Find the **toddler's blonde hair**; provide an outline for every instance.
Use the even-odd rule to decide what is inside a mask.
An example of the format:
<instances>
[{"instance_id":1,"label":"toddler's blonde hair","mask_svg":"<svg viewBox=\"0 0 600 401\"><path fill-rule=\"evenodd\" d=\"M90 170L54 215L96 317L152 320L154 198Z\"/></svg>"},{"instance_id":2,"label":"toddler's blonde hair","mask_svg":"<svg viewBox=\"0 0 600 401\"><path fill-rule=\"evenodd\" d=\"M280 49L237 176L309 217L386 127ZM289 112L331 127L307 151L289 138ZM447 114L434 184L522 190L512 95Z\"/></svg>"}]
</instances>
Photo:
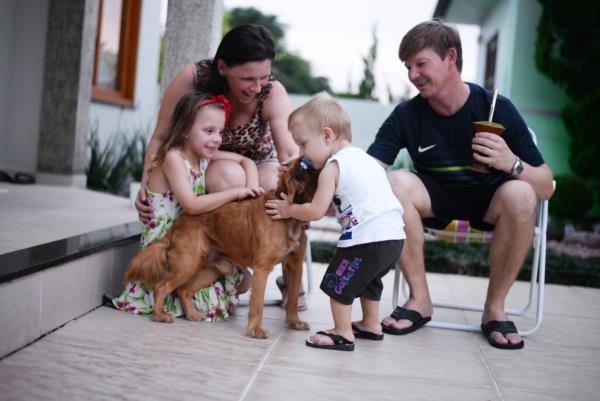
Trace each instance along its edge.
<instances>
[{"instance_id":1,"label":"toddler's blonde hair","mask_svg":"<svg viewBox=\"0 0 600 401\"><path fill-rule=\"evenodd\" d=\"M288 129L292 132L296 126L303 124L312 132L321 132L324 127L329 127L340 138L352 142L351 121L349 115L341 106L338 102L333 99L327 92L322 92L315 95L307 102L292 112L288 119Z\"/></svg>"}]
</instances>

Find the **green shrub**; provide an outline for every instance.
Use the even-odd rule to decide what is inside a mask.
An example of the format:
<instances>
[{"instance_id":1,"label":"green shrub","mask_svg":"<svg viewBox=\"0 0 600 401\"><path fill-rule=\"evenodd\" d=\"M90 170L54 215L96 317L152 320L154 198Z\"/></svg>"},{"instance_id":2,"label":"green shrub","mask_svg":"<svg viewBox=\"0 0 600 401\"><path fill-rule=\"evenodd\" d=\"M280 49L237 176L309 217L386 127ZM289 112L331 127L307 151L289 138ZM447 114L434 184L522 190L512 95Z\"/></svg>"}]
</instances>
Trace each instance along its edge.
<instances>
[{"instance_id":1,"label":"green shrub","mask_svg":"<svg viewBox=\"0 0 600 401\"><path fill-rule=\"evenodd\" d=\"M441 241L425 241L425 260L427 272L465 275L483 277L489 277L489 246L484 244L457 244ZM546 265L546 283L583 286L596 288L600 288L600 257L586 258L581 258L555 253L549 250L547 254ZM312 241L311 246L313 261L323 263L329 263L333 256L336 246L334 242ZM531 276L532 251L527 257L523 267L518 276L518 280L529 280Z\"/></svg>"},{"instance_id":2,"label":"green shrub","mask_svg":"<svg viewBox=\"0 0 600 401\"><path fill-rule=\"evenodd\" d=\"M135 181L140 181L142 176L143 171L144 163L145 152L147 147L147 141L145 136L143 132L139 131L132 137L129 143L129 148L128 153L130 157L130 170L131 178Z\"/></svg>"},{"instance_id":3,"label":"green shrub","mask_svg":"<svg viewBox=\"0 0 600 401\"><path fill-rule=\"evenodd\" d=\"M568 219L572 221L579 221L583 220L586 214L591 208L593 204L593 200L592 193L582 178L571 175L555 176L556 184L556 190L549 204L549 213L553 216L562 219Z\"/></svg>"},{"instance_id":4,"label":"green shrub","mask_svg":"<svg viewBox=\"0 0 600 401\"><path fill-rule=\"evenodd\" d=\"M332 259L336 249L336 243L332 242L324 241L313 241L310 243L311 249L311 254L313 261L321 263L328 263Z\"/></svg>"}]
</instances>

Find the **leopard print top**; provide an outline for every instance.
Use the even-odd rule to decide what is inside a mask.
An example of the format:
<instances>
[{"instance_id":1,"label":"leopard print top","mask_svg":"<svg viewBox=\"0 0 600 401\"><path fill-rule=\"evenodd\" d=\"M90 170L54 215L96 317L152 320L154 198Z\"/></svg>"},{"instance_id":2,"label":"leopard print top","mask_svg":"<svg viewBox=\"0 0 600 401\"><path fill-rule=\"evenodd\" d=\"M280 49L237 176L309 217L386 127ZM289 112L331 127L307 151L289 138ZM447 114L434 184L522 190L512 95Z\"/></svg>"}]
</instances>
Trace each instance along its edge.
<instances>
[{"instance_id":1,"label":"leopard print top","mask_svg":"<svg viewBox=\"0 0 600 401\"><path fill-rule=\"evenodd\" d=\"M257 96L257 109L249 122L241 126L233 127L227 124L222 133L222 144L219 149L236 153L249 158L256 162L271 160L277 158L277 154L271 132L270 123L262 119L262 108L264 101L269 95L272 85L272 76L270 81L265 85ZM210 60L202 60L196 64L196 74L195 85L197 90L203 90L206 82L210 77Z\"/></svg>"}]
</instances>

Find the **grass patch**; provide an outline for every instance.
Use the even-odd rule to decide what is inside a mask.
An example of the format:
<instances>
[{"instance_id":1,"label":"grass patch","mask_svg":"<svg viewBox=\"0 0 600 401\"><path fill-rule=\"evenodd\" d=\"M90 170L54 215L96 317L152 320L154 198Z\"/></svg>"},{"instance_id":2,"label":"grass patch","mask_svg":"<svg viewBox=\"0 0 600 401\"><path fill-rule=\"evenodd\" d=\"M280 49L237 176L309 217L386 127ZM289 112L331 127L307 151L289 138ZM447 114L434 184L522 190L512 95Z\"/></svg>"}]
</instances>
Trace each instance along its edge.
<instances>
[{"instance_id":1,"label":"grass patch","mask_svg":"<svg viewBox=\"0 0 600 401\"><path fill-rule=\"evenodd\" d=\"M488 261L489 255L489 246L482 244L455 244L442 241L426 241L425 248L425 259L427 272L458 274L473 276L488 277L489 273ZM582 258L561 254L548 250L546 261L546 283L583 286L596 288L600 288L600 257ZM332 242L318 241L312 241L311 246L312 257L315 262L328 263L332 258L336 248L336 244ZM526 281L530 279L531 275L532 252L530 251L517 279Z\"/></svg>"}]
</instances>

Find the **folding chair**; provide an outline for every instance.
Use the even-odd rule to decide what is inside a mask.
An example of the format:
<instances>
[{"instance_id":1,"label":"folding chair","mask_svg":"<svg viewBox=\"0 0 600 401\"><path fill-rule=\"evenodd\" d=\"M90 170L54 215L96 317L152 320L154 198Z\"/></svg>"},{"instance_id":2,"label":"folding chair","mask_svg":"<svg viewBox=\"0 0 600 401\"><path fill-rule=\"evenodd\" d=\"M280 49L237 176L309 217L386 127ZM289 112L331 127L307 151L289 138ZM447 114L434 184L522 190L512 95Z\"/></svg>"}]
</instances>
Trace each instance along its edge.
<instances>
[{"instance_id":1,"label":"folding chair","mask_svg":"<svg viewBox=\"0 0 600 401\"><path fill-rule=\"evenodd\" d=\"M522 316L527 314L534 303L536 307L536 318L533 326L529 330L519 331L520 336L527 336L533 333L540 327L542 320L544 296L546 257L546 238L548 219L548 200L538 200L536 222L534 230L533 249L534 249L528 302L522 309L507 309L506 314ZM454 220L444 229L429 228L425 227L426 232L440 239L458 243L465 242L490 242L494 232L476 230L472 229L467 221ZM398 304L400 281L404 298L408 298L408 287L400 269L396 268L395 272L392 303L394 309ZM480 326L450 322L432 320L427 325L431 327L472 331L481 331ZM432 306L466 311L483 311L483 307L479 305L434 301ZM533 141L537 144L535 133L530 129Z\"/></svg>"}]
</instances>

